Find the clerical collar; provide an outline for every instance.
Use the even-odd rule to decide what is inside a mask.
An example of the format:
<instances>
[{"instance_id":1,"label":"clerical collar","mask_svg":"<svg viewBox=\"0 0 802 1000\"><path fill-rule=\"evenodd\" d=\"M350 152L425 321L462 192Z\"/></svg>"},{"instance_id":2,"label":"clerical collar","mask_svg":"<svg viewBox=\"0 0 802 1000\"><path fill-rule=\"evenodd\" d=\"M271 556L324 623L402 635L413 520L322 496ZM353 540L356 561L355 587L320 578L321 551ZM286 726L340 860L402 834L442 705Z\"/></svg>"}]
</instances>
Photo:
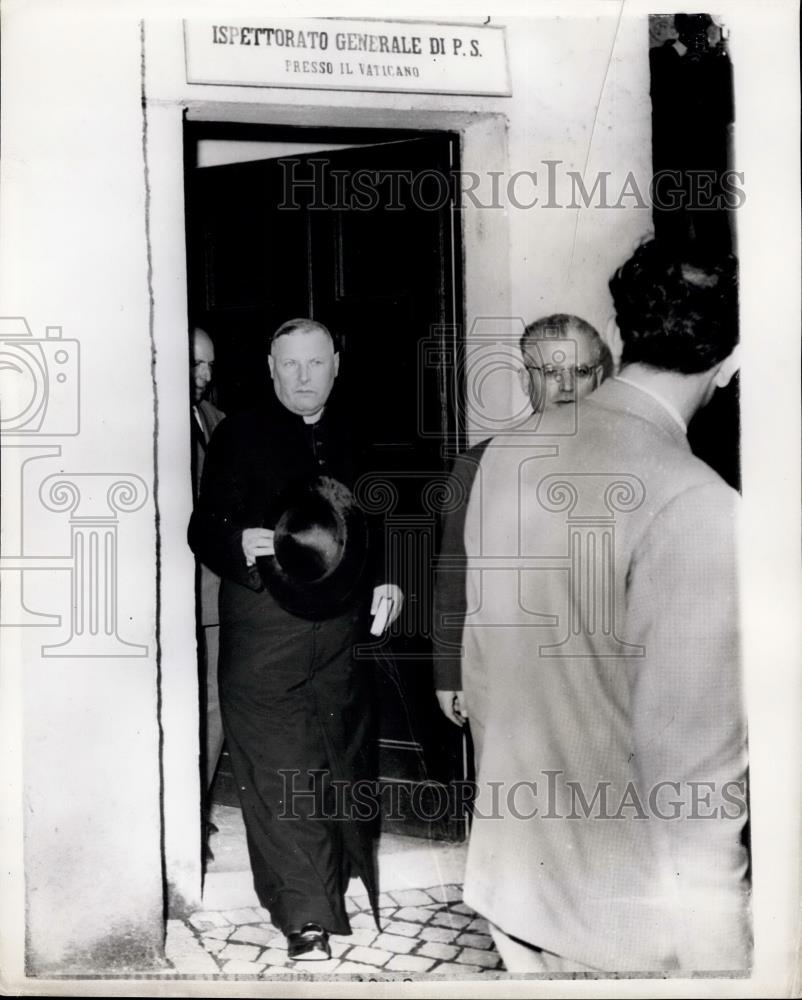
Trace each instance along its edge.
<instances>
[{"instance_id":1,"label":"clerical collar","mask_svg":"<svg viewBox=\"0 0 802 1000\"><path fill-rule=\"evenodd\" d=\"M322 409L315 414L310 416L303 416L302 418L305 424L309 425L313 425L319 422L323 415L325 409Z\"/></svg>"},{"instance_id":2,"label":"clerical collar","mask_svg":"<svg viewBox=\"0 0 802 1000\"><path fill-rule=\"evenodd\" d=\"M673 404L660 395L652 389L629 379L621 375L617 375L615 379L637 389L653 398L672 418L679 426L684 434L687 435L687 424Z\"/></svg>"}]
</instances>

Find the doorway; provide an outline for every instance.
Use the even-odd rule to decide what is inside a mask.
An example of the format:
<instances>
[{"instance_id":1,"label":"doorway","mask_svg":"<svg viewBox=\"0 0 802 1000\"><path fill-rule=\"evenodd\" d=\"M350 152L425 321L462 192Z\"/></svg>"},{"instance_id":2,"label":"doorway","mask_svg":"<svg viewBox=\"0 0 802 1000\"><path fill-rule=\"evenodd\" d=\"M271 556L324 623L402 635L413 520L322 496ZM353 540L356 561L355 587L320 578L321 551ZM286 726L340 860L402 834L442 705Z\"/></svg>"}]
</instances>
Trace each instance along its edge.
<instances>
[{"instance_id":1,"label":"doorway","mask_svg":"<svg viewBox=\"0 0 802 1000\"><path fill-rule=\"evenodd\" d=\"M445 788L468 777L466 738L441 716L432 689L431 596L434 557L439 545L439 513L433 498L456 450L465 446L461 410L462 388L453 373L462 371L463 306L459 200L459 136L447 131L300 128L184 122L188 306L191 321L210 332L216 347L216 404L227 414L254 404L267 389L266 344L272 331L290 317L309 316L334 330L342 345L342 364L335 391L351 405L364 438L363 496L384 519L388 557L397 558L406 599L404 611L387 639L361 645L356 654L372 661L379 719L378 756L383 832L457 841L466 835L466 815L453 809ZM225 755L213 787L213 797L234 804Z\"/></svg>"}]
</instances>

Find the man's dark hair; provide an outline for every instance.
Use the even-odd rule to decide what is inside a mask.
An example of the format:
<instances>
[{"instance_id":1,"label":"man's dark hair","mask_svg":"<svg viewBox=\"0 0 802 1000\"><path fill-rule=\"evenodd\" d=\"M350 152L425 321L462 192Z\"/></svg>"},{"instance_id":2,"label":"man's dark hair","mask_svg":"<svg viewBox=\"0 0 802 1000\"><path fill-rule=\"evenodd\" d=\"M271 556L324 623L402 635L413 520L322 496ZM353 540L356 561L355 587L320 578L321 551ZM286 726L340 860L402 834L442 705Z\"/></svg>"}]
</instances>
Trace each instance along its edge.
<instances>
[{"instance_id":1,"label":"man's dark hair","mask_svg":"<svg viewBox=\"0 0 802 1000\"><path fill-rule=\"evenodd\" d=\"M339 353L340 345L337 336L328 328L323 324L317 321L307 318L296 318L287 321L277 328L270 338L268 346L268 353L271 349L274 342L281 337L297 332L308 332L321 331L331 339L335 353Z\"/></svg>"},{"instance_id":2,"label":"man's dark hair","mask_svg":"<svg viewBox=\"0 0 802 1000\"><path fill-rule=\"evenodd\" d=\"M714 259L706 253L683 252L651 240L639 246L631 258L617 270L609 284L615 306L617 321L623 342L622 365L639 362L660 369L690 374L707 371L729 355L738 341L737 261L732 254L718 254Z\"/></svg>"},{"instance_id":3,"label":"man's dark hair","mask_svg":"<svg viewBox=\"0 0 802 1000\"><path fill-rule=\"evenodd\" d=\"M521 353L526 357L527 346L532 340L570 339L571 331L585 334L596 348L596 363L602 366L604 379L613 374L613 360L610 350L596 329L588 322L576 315L559 313L542 317L528 324L519 342Z\"/></svg>"}]
</instances>

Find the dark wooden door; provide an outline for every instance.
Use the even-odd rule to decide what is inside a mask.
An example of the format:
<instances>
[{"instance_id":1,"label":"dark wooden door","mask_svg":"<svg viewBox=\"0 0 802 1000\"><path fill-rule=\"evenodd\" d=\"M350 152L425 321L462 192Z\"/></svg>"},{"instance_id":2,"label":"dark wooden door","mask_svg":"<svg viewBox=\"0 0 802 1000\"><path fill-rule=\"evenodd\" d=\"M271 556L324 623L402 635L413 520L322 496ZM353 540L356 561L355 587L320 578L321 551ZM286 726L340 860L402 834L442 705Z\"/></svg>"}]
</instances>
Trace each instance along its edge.
<instances>
[{"instance_id":1,"label":"dark wooden door","mask_svg":"<svg viewBox=\"0 0 802 1000\"><path fill-rule=\"evenodd\" d=\"M404 611L389 637L359 646L357 653L373 662L380 713L379 754L384 830L462 840L466 821L446 790L451 782L466 778L463 735L440 715L431 685L431 595L433 560L438 544L440 487L459 435L459 392L461 299L458 200L451 182L458 167L458 141L452 134L431 134L424 137L233 165L187 170L187 217L190 314L209 329L216 342L218 404L229 414L265 393L267 338L280 323L292 317L311 316L335 330L342 340L341 370L334 391L351 404L368 447L359 499L383 518L388 555L397 562L406 596Z\"/></svg>"}]
</instances>

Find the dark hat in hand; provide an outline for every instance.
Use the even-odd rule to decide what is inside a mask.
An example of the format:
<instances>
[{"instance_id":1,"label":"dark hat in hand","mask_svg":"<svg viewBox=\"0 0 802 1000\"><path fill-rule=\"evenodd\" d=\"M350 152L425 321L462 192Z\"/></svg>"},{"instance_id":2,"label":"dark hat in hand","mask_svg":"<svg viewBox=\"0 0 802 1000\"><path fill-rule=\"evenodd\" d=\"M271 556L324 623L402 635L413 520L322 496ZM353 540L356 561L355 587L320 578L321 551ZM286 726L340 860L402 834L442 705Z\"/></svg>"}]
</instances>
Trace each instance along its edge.
<instances>
[{"instance_id":1,"label":"dark hat in hand","mask_svg":"<svg viewBox=\"0 0 802 1000\"><path fill-rule=\"evenodd\" d=\"M308 619L321 620L344 612L357 598L367 559L368 538L365 517L348 488L330 477L319 477L309 482L294 485L284 494L278 506L280 510L274 529L274 555L256 559L263 584L280 605L292 613Z\"/></svg>"}]
</instances>

